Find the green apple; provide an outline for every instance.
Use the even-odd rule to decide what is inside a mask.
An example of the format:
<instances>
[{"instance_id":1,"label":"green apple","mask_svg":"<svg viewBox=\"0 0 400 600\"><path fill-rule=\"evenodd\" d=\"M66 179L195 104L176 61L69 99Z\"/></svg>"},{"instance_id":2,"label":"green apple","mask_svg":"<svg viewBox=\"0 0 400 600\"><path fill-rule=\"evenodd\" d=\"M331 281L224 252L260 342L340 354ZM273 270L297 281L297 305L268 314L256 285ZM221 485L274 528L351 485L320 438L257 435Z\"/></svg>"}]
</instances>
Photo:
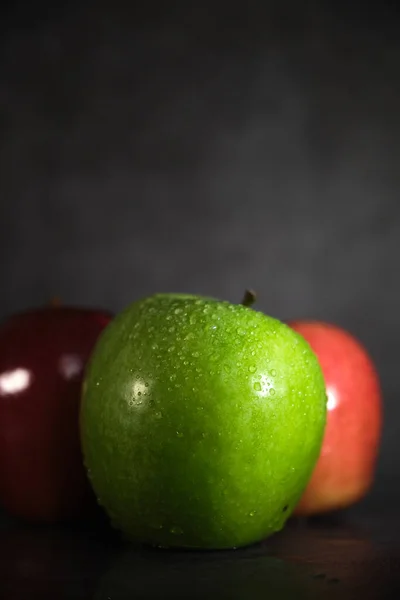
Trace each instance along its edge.
<instances>
[{"instance_id":1,"label":"green apple","mask_svg":"<svg viewBox=\"0 0 400 600\"><path fill-rule=\"evenodd\" d=\"M81 436L86 467L96 495L115 526L132 540L157 546L220 549L247 545L262 539L282 528L305 488L318 458L326 420L326 398L324 380L317 358L306 341L292 329L280 321L246 306L203 297L177 294L157 294L131 304L110 323L99 338L86 373L81 408Z\"/></svg>"}]
</instances>

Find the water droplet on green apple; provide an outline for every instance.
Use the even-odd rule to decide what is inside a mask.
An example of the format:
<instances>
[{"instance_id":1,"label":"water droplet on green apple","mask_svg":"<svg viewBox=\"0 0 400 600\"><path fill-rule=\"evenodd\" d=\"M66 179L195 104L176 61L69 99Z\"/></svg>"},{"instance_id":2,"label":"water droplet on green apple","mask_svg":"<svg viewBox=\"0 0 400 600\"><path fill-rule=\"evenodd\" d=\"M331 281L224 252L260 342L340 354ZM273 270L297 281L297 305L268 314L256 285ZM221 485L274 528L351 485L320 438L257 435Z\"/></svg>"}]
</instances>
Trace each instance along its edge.
<instances>
[{"instance_id":1,"label":"water droplet on green apple","mask_svg":"<svg viewBox=\"0 0 400 600\"><path fill-rule=\"evenodd\" d=\"M177 431L176 434L178 438L182 438L184 437L182 432Z\"/></svg>"},{"instance_id":2,"label":"water droplet on green apple","mask_svg":"<svg viewBox=\"0 0 400 600\"><path fill-rule=\"evenodd\" d=\"M277 370L273 369L271 371L271 376L274 377L276 376L276 371Z\"/></svg>"},{"instance_id":3,"label":"water droplet on green apple","mask_svg":"<svg viewBox=\"0 0 400 600\"><path fill-rule=\"evenodd\" d=\"M177 526L173 526L172 528L171 526L170 533L172 533L174 535L182 535L183 533L183 529L181 527Z\"/></svg>"},{"instance_id":4,"label":"water droplet on green apple","mask_svg":"<svg viewBox=\"0 0 400 600\"><path fill-rule=\"evenodd\" d=\"M256 366L252 365L248 367L248 369L250 373L255 373L256 370Z\"/></svg>"},{"instance_id":5,"label":"water droplet on green apple","mask_svg":"<svg viewBox=\"0 0 400 600\"><path fill-rule=\"evenodd\" d=\"M255 382L253 386L255 391L261 391L262 388L260 382Z\"/></svg>"},{"instance_id":6,"label":"water droplet on green apple","mask_svg":"<svg viewBox=\"0 0 400 600\"><path fill-rule=\"evenodd\" d=\"M275 395L275 393L276 393L274 388L271 388L269 391L269 392L271 396Z\"/></svg>"}]
</instances>

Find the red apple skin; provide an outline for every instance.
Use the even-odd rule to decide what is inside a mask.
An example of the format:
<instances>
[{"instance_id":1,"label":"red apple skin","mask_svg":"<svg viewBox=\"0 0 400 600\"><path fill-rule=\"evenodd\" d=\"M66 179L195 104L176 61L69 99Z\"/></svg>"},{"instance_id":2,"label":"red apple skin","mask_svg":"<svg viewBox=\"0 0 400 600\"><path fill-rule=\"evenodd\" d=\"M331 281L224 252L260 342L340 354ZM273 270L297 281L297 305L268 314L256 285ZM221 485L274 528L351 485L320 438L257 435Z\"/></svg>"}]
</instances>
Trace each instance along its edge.
<instances>
[{"instance_id":1,"label":"red apple skin","mask_svg":"<svg viewBox=\"0 0 400 600\"><path fill-rule=\"evenodd\" d=\"M94 506L94 497L83 467L79 435L79 409L84 368L99 335L112 318L112 314L106 311L66 306L53 306L33 310L11 316L0 325L0 503L10 515L34 522L55 522L77 518Z\"/></svg>"},{"instance_id":2,"label":"red apple skin","mask_svg":"<svg viewBox=\"0 0 400 600\"><path fill-rule=\"evenodd\" d=\"M335 325L323 322L298 320L287 323L306 339L318 358L325 378L328 400L328 417L320 457L307 487L293 514L305 516L333 511L348 507L364 497L373 483L382 429L382 396L379 378L375 367L365 348L350 333Z\"/></svg>"}]
</instances>

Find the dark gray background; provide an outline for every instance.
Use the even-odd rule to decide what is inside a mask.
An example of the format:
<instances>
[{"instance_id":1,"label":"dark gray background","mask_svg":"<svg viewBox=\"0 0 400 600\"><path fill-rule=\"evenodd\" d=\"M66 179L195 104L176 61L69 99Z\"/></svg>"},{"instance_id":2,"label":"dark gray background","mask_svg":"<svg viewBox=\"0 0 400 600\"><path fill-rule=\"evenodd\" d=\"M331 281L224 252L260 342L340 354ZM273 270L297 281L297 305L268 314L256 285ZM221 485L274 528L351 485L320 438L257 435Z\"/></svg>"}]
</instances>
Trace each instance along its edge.
<instances>
[{"instance_id":1,"label":"dark gray background","mask_svg":"<svg viewBox=\"0 0 400 600\"><path fill-rule=\"evenodd\" d=\"M180 291L207 294L239 302L246 285L258 290L258 307L279 318L312 317L333 321L349 329L364 342L379 367L385 396L385 428L376 487L364 506L396 506L400 499L397 475L400 466L398 380L400 317L400 206L398 198L400 187L400 51L399 20L395 3L375 3L372 9L352 4L351 10L333 2L288 3L259 1L239 4L216 2L173 3L156 14L154 7L124 10L116 2L67 4L51 9L36 3L10 3L0 22L0 218L1 272L0 317L60 295L65 303L96 305L118 310L136 298L158 291Z\"/></svg>"}]
</instances>

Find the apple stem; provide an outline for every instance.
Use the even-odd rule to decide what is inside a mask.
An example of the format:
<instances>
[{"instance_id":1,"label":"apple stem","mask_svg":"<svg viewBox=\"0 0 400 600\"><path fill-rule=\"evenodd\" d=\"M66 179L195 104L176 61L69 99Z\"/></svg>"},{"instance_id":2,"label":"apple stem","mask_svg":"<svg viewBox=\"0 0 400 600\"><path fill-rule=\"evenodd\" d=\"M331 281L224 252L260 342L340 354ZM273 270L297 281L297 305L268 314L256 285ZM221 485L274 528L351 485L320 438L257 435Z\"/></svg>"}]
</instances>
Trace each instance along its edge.
<instances>
[{"instance_id":1,"label":"apple stem","mask_svg":"<svg viewBox=\"0 0 400 600\"><path fill-rule=\"evenodd\" d=\"M61 301L59 297L55 296L50 299L49 305L54 308L58 307L61 305Z\"/></svg>"},{"instance_id":2,"label":"apple stem","mask_svg":"<svg viewBox=\"0 0 400 600\"><path fill-rule=\"evenodd\" d=\"M256 294L254 290L248 289L247 289L242 300L241 304L246 307L250 307L255 303L256 299Z\"/></svg>"}]
</instances>

